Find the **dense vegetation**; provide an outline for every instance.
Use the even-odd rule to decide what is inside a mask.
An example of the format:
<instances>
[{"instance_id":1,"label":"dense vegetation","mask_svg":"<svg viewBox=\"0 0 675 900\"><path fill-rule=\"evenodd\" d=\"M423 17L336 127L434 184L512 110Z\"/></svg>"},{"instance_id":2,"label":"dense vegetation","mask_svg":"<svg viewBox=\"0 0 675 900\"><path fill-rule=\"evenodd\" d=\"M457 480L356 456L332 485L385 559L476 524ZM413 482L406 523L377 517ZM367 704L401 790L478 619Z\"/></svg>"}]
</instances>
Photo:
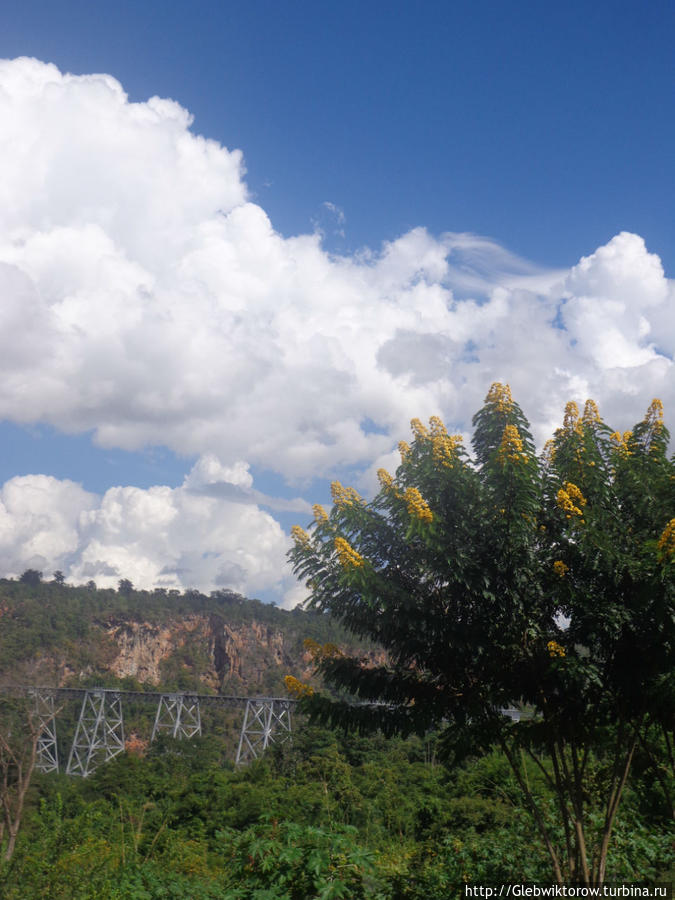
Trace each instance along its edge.
<instances>
[{"instance_id":1,"label":"dense vegetation","mask_svg":"<svg viewBox=\"0 0 675 900\"><path fill-rule=\"evenodd\" d=\"M205 737L187 742L131 740L134 751L118 757L85 780L35 773L26 798L25 814L12 860L0 862L0 896L9 900L164 900L281 900L322 897L440 900L461 896L462 885L549 878L549 861L536 843L521 789L499 749L453 766L440 761L442 746L435 735L407 739L346 735L297 721L292 744L274 748L264 760L238 770L232 765L242 713L204 710ZM287 623L322 646L340 636L321 614L288 613L238 598L184 596L71 588L55 583L27 584L3 581L3 615L0 648L12 662L29 657L26 648L76 646L79 624L82 643L91 632L95 655L100 652L95 623L113 616L167 617L213 604L214 615L228 603L238 617ZM608 877L646 883L673 878L672 784L664 779L662 739L655 732L639 749L614 832L615 840L608 862ZM125 706L126 735L148 736L154 708L141 702ZM552 811L556 800L538 767L528 760L526 774L537 801ZM59 714L60 737L72 734L78 709L72 703ZM134 689L145 686L107 678L107 684ZM591 799L600 784L589 778L586 788ZM68 749L66 739L61 744L62 760Z\"/></svg>"},{"instance_id":2,"label":"dense vegetation","mask_svg":"<svg viewBox=\"0 0 675 900\"><path fill-rule=\"evenodd\" d=\"M340 737L329 731L306 727L298 729L292 745L275 749L266 759L238 771L224 758L222 741L210 737L179 743L167 740L154 744L144 757L128 754L106 764L87 780L52 776L35 776L28 814L12 861L0 865L0 895L7 900L241 900L307 900L322 897L440 900L461 896L463 884L485 884L510 880L548 880L549 862L532 838L531 825L516 782L503 755L497 752L449 769L437 762L435 740ZM634 778L616 827L616 842L607 867L610 877L647 883L671 878L672 833L668 834L669 809L653 791L650 778ZM545 804L555 802L535 766L527 767L532 787Z\"/></svg>"}]
</instances>

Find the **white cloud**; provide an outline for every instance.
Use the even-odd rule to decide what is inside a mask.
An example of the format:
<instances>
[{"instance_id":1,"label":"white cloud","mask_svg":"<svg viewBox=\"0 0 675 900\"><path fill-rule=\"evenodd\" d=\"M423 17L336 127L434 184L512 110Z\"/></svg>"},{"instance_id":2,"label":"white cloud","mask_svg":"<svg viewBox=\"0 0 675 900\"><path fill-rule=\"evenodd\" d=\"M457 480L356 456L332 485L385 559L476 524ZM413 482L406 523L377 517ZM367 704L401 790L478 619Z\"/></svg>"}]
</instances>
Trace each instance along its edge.
<instances>
[{"instance_id":1,"label":"white cloud","mask_svg":"<svg viewBox=\"0 0 675 900\"><path fill-rule=\"evenodd\" d=\"M248 200L241 154L192 133L190 113L169 99L130 104L120 84L108 75L70 76L33 59L0 62L0 417L19 422L45 422L73 433L91 429L99 444L130 449L162 444L202 460L178 494L159 487L143 492L121 487L87 509L86 524L63 530L64 554L74 528L82 541L76 566L96 568L98 558L127 574L157 571L160 545L131 527L146 515L166 537L167 566L217 575L217 563L198 562L182 520L190 521L211 548L226 540L229 570L250 585L260 554L246 545L261 505L305 511L306 502L268 499L253 488L248 467L255 464L301 483L344 467L363 472L377 459L385 459L399 438L408 436L408 419L440 413L453 428L466 431L492 380L509 381L541 442L560 421L565 401L593 396L613 426L627 427L640 417L654 394L662 397L671 418L675 409L675 289L639 236L623 232L565 272L547 272L508 253L492 239L452 232L436 238L420 227L374 250L341 257L326 253L318 233L285 238L274 229L263 209ZM242 518L225 536L219 528L216 509L236 502ZM277 547L273 520L261 519L271 547ZM113 524L122 514L129 520L116 537ZM262 563L257 584L273 578ZM36 522L24 534L43 534Z\"/></svg>"},{"instance_id":2,"label":"white cloud","mask_svg":"<svg viewBox=\"0 0 675 900\"><path fill-rule=\"evenodd\" d=\"M323 251L319 234L282 238L260 207L247 201L241 154L192 134L190 115L173 101L156 99L130 104L119 83L108 75L70 76L32 59L0 63L0 160L4 175L0 197L0 272L3 292L0 415L19 422L40 421L73 431L92 429L100 444L135 449L160 442L184 454L214 453L228 466L245 459L296 480L370 462L406 431L409 417L440 412L454 424L465 425L494 378L508 379L541 434L580 378L600 401L611 394L629 419L657 388L675 400L668 377L674 341L671 286L640 238L622 233L567 273L543 273L484 237L450 233L435 239L420 227L385 245L380 252L337 258ZM566 332L552 326L558 307Z\"/></svg>"},{"instance_id":3,"label":"white cloud","mask_svg":"<svg viewBox=\"0 0 675 900\"><path fill-rule=\"evenodd\" d=\"M194 465L185 480L185 487L191 490L196 491L207 489L215 484L224 483L244 489L252 488L253 479L250 473L248 464L243 461L238 461L230 466L224 466L214 454L209 453L200 457Z\"/></svg>"},{"instance_id":4,"label":"white cloud","mask_svg":"<svg viewBox=\"0 0 675 900\"><path fill-rule=\"evenodd\" d=\"M295 596L298 587L291 577L285 557L290 541L274 518L253 503L195 492L195 486L201 484L205 473L238 487L251 479L241 466L225 467L213 456L198 460L181 487L155 486L145 490L134 487L112 487L101 497L83 490L79 484L38 474L12 478L0 490L0 571L12 577L29 568L41 569L48 578L54 570L61 569L69 579L79 584L92 579L100 586L116 586L119 578L128 578L138 587L193 587L206 591L222 586L254 597L261 592Z\"/></svg>"},{"instance_id":5,"label":"white cloud","mask_svg":"<svg viewBox=\"0 0 675 900\"><path fill-rule=\"evenodd\" d=\"M94 495L84 491L80 485L67 480L61 481L46 475L16 477L5 483L0 491L0 563L3 573L16 574L27 568L42 568L53 560L65 560L78 551L80 518L93 508L96 501Z\"/></svg>"}]
</instances>

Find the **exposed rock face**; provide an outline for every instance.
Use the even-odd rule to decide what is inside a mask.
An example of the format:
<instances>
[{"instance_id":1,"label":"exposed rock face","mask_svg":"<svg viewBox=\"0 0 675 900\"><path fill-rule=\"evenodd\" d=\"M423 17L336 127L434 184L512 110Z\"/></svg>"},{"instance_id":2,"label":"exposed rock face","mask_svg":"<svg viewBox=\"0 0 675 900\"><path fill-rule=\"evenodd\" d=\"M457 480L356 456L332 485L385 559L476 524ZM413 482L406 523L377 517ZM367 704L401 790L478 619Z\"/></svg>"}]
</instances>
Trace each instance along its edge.
<instances>
[{"instance_id":1,"label":"exposed rock face","mask_svg":"<svg viewBox=\"0 0 675 900\"><path fill-rule=\"evenodd\" d=\"M229 621L220 613L195 612L152 622L119 616L93 623L85 641L77 646L65 645L25 662L26 674L21 677L26 683L72 685L85 681L96 684L98 677L109 673L118 678L130 678L153 687L184 683L195 689L195 678L209 691L225 694L250 695L284 692L283 676L292 675L304 682L317 684L315 661L310 649L303 647L303 626L284 630L276 624L253 619ZM386 654L380 649L364 649L347 644L341 647L346 653L361 656L367 666L386 665Z\"/></svg>"},{"instance_id":2,"label":"exposed rock face","mask_svg":"<svg viewBox=\"0 0 675 900\"><path fill-rule=\"evenodd\" d=\"M238 679L242 681L250 680L252 666L260 681L263 669L260 664L280 666L292 662L285 651L283 633L254 621L248 626L232 626L225 623L215 636L214 645L214 665L223 680Z\"/></svg>"},{"instance_id":3,"label":"exposed rock face","mask_svg":"<svg viewBox=\"0 0 675 900\"><path fill-rule=\"evenodd\" d=\"M107 623L104 630L118 651L108 667L117 677L133 677L139 681L159 685L166 673L161 670L173 659L180 666L197 674L203 683L216 690L234 689L241 685L253 686L261 683L263 676L270 668L279 670L293 666L293 661L286 645L283 632L255 621L239 625L228 624L217 616L191 615L160 624L132 621L115 621Z\"/></svg>"},{"instance_id":4,"label":"exposed rock face","mask_svg":"<svg viewBox=\"0 0 675 900\"><path fill-rule=\"evenodd\" d=\"M160 663L170 657L178 646L184 646L186 635L194 632L203 617L191 617L178 623L169 623L161 625L132 621L112 622L104 629L118 649L118 656L111 662L110 669L117 677L132 677L142 682L160 683Z\"/></svg>"}]
</instances>

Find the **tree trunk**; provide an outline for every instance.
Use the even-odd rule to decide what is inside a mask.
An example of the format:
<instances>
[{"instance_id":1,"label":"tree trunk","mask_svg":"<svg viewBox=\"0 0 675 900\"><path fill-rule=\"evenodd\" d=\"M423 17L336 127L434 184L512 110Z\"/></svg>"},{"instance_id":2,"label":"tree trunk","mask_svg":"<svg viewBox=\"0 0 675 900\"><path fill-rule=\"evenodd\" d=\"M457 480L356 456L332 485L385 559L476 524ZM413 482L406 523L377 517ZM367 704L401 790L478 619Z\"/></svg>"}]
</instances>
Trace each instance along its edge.
<instances>
[{"instance_id":1,"label":"tree trunk","mask_svg":"<svg viewBox=\"0 0 675 900\"><path fill-rule=\"evenodd\" d=\"M9 829L9 838L7 846L5 850L4 857L5 861L11 860L15 847L18 831L18 827Z\"/></svg>"},{"instance_id":2,"label":"tree trunk","mask_svg":"<svg viewBox=\"0 0 675 900\"><path fill-rule=\"evenodd\" d=\"M0 741L2 778L0 788L0 800L3 810L3 824L0 837L7 831L8 841L4 854L5 861L9 861L13 855L23 815L25 799L37 761L37 749L41 731L39 719L33 717L29 711L28 716L28 734L26 743L13 749L7 736L0 734ZM16 771L16 781L12 784L9 775L10 771Z\"/></svg>"},{"instance_id":3,"label":"tree trunk","mask_svg":"<svg viewBox=\"0 0 675 900\"><path fill-rule=\"evenodd\" d=\"M614 821L628 776L632 762L633 756L638 740L637 730L631 742L626 756L622 774L610 800L598 861L597 876L593 886L603 886L605 877L607 856Z\"/></svg>"}]
</instances>

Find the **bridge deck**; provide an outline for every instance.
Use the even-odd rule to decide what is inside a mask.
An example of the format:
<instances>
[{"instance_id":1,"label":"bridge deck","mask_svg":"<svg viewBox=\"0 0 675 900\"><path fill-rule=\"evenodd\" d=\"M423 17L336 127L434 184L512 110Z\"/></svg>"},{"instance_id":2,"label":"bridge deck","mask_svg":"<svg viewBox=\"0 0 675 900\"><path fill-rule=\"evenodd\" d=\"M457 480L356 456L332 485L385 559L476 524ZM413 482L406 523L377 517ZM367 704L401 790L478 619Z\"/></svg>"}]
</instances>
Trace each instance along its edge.
<instances>
[{"instance_id":1,"label":"bridge deck","mask_svg":"<svg viewBox=\"0 0 675 900\"><path fill-rule=\"evenodd\" d=\"M245 708L248 702L282 702L295 705L297 700L286 697L256 696L251 697L230 695L204 694L188 691L134 691L94 686L90 687L75 688L40 686L15 685L11 686L0 687L0 693L15 695L24 695L36 693L53 696L55 700L83 697L87 694L98 693L105 693L118 695L122 698L130 698L149 701L157 704L162 697L184 697L196 700L201 704L210 704L240 708Z\"/></svg>"}]
</instances>

